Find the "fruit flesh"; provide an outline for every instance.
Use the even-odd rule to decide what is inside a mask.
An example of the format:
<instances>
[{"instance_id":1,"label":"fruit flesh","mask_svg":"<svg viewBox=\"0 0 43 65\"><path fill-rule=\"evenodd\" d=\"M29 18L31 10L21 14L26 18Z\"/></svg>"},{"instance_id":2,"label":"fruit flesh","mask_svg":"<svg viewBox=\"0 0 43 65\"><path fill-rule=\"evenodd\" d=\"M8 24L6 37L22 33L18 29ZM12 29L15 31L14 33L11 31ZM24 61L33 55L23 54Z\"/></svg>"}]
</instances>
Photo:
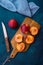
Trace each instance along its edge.
<instances>
[{"instance_id":1,"label":"fruit flesh","mask_svg":"<svg viewBox=\"0 0 43 65\"><path fill-rule=\"evenodd\" d=\"M22 43L19 44L18 42L16 45L16 47L19 52L21 52L25 49L25 45L22 41Z\"/></svg>"},{"instance_id":2,"label":"fruit flesh","mask_svg":"<svg viewBox=\"0 0 43 65\"><path fill-rule=\"evenodd\" d=\"M15 37L15 41L18 42L22 42L23 38L23 35L21 34L17 34Z\"/></svg>"},{"instance_id":3,"label":"fruit flesh","mask_svg":"<svg viewBox=\"0 0 43 65\"><path fill-rule=\"evenodd\" d=\"M27 35L26 39L26 43L29 44L33 43L34 41L34 37L31 35Z\"/></svg>"},{"instance_id":4,"label":"fruit flesh","mask_svg":"<svg viewBox=\"0 0 43 65\"><path fill-rule=\"evenodd\" d=\"M30 28L30 31L32 35L37 35L38 33L38 28L34 26Z\"/></svg>"}]
</instances>

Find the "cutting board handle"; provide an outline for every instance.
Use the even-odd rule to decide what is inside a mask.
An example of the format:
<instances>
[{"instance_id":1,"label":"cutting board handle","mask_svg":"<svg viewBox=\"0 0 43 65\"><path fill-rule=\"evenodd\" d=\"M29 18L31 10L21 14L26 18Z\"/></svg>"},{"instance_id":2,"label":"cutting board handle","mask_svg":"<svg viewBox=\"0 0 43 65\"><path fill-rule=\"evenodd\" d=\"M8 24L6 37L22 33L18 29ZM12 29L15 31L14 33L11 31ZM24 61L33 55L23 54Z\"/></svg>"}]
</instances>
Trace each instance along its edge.
<instances>
[{"instance_id":1,"label":"cutting board handle","mask_svg":"<svg viewBox=\"0 0 43 65\"><path fill-rule=\"evenodd\" d=\"M11 52L10 58L14 58L18 52L18 50L17 49L13 49L12 54Z\"/></svg>"}]
</instances>

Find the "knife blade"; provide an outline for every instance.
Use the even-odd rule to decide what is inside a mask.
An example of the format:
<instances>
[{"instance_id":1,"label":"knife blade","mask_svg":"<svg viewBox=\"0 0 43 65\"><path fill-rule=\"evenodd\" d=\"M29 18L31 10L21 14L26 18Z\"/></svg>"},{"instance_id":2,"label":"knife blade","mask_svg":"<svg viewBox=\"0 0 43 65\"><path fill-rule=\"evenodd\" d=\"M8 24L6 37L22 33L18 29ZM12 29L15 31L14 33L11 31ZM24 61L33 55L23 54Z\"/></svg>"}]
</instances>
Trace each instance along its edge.
<instances>
[{"instance_id":1,"label":"knife blade","mask_svg":"<svg viewBox=\"0 0 43 65\"><path fill-rule=\"evenodd\" d=\"M3 22L2 21L2 26L5 39L7 51L8 53L10 51L9 42L7 32L6 28Z\"/></svg>"}]
</instances>

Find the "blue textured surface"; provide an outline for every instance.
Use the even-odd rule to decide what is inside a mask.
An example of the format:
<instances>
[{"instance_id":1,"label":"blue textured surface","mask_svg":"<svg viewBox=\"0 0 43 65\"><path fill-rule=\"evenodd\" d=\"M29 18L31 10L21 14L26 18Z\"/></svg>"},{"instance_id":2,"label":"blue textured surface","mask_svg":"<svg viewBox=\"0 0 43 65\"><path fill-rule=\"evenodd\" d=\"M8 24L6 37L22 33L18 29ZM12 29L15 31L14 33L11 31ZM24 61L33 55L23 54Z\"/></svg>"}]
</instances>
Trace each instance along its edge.
<instances>
[{"instance_id":1,"label":"blue textured surface","mask_svg":"<svg viewBox=\"0 0 43 65\"><path fill-rule=\"evenodd\" d=\"M43 1L41 0L31 0L31 1L35 2L39 7L40 5L40 8L36 14L31 18L35 20L41 25L40 33L39 31L39 33L36 37L34 44L32 44L28 51L24 53L19 53L15 58L10 61L12 62L8 62L4 65L43 65L43 7L42 9L43 5ZM8 25L8 21L12 18L16 19L18 21L19 25L21 24L25 17L26 16L19 15L21 14L11 12L1 7L0 8L0 65L2 65L3 62L10 53L7 53L6 50L5 42L3 34L2 26L1 25L1 21L4 21L5 24L8 32L9 40L11 40L13 36L17 30L18 29L14 29L14 30L9 28ZM28 1L29 1L29 0L28 0Z\"/></svg>"}]
</instances>

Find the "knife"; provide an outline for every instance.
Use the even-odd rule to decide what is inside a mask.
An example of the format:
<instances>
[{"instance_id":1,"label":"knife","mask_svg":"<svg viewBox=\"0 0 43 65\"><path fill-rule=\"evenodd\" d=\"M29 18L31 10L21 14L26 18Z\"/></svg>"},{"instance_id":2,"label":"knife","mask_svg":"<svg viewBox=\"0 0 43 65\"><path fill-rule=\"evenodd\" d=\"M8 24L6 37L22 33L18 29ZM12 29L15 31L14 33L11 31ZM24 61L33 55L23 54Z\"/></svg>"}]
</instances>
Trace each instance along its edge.
<instances>
[{"instance_id":1,"label":"knife","mask_svg":"<svg viewBox=\"0 0 43 65\"><path fill-rule=\"evenodd\" d=\"M7 33L6 28L3 22L2 21L2 26L5 39L6 45L7 52L9 52L10 51L9 42Z\"/></svg>"}]
</instances>

